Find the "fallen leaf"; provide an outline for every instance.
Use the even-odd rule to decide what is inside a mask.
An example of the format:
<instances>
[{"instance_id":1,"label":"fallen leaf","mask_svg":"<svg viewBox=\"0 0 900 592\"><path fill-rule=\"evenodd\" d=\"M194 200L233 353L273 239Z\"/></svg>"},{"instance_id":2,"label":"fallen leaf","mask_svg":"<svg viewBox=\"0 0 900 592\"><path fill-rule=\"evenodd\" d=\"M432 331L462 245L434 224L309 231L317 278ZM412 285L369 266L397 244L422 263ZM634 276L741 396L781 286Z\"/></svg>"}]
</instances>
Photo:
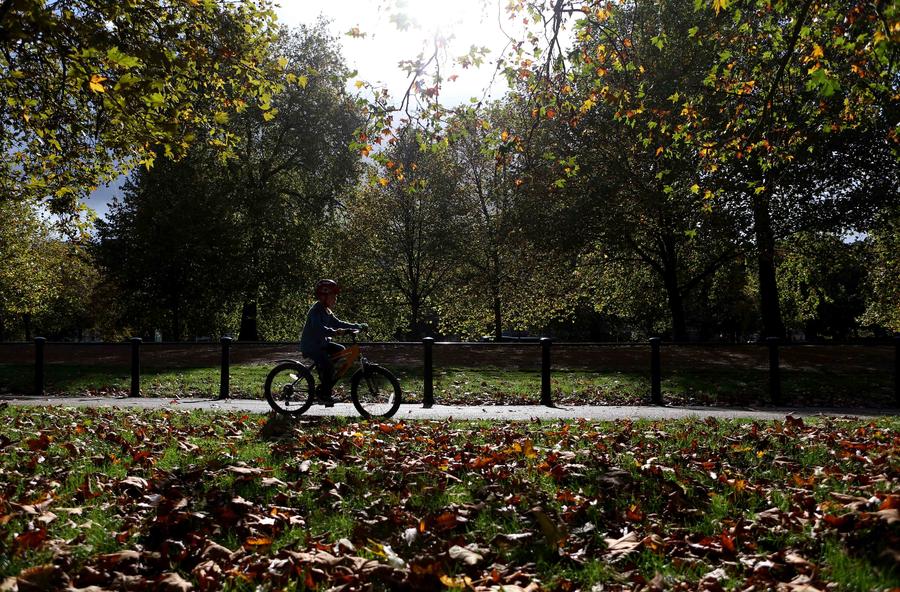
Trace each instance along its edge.
<instances>
[{"instance_id":1,"label":"fallen leaf","mask_svg":"<svg viewBox=\"0 0 900 592\"><path fill-rule=\"evenodd\" d=\"M538 524L549 546L556 547L565 536L559 526L553 521L549 517L543 509L539 507L531 508L531 513Z\"/></svg>"},{"instance_id":2,"label":"fallen leaf","mask_svg":"<svg viewBox=\"0 0 900 592\"><path fill-rule=\"evenodd\" d=\"M253 467L237 466L231 465L227 467L226 466L225 470L234 474L246 476L255 476L263 474L265 470L258 468Z\"/></svg>"},{"instance_id":3,"label":"fallen leaf","mask_svg":"<svg viewBox=\"0 0 900 592\"><path fill-rule=\"evenodd\" d=\"M60 566L50 564L45 564L24 569L16 577L15 581L17 586L18 592L44 592L48 590L52 590L64 588L68 578Z\"/></svg>"},{"instance_id":4,"label":"fallen leaf","mask_svg":"<svg viewBox=\"0 0 900 592\"><path fill-rule=\"evenodd\" d=\"M162 575L157 580L155 589L164 592L190 592L194 588L193 584L183 579L179 574L170 572Z\"/></svg>"},{"instance_id":5,"label":"fallen leaf","mask_svg":"<svg viewBox=\"0 0 900 592\"><path fill-rule=\"evenodd\" d=\"M636 532L632 531L618 539L605 539L607 547L607 551L615 556L627 554L637 549L640 545L640 540Z\"/></svg>"},{"instance_id":6,"label":"fallen leaf","mask_svg":"<svg viewBox=\"0 0 900 592\"><path fill-rule=\"evenodd\" d=\"M129 476L119 482L121 486L142 490L146 489L148 486L148 482L144 479L140 477L134 476Z\"/></svg>"},{"instance_id":7,"label":"fallen leaf","mask_svg":"<svg viewBox=\"0 0 900 592\"><path fill-rule=\"evenodd\" d=\"M453 559L461 562L467 565L474 566L483 560L483 556L464 547L457 545L453 545L448 551L448 555Z\"/></svg>"}]
</instances>

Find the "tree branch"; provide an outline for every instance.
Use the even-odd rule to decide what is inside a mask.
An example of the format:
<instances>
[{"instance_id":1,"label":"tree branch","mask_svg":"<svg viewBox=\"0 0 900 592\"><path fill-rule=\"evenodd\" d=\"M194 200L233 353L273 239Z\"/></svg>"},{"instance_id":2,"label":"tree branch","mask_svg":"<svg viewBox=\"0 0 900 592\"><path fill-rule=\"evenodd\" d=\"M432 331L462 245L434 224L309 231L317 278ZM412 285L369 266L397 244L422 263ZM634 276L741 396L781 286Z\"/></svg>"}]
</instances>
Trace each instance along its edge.
<instances>
[{"instance_id":1,"label":"tree branch","mask_svg":"<svg viewBox=\"0 0 900 592\"><path fill-rule=\"evenodd\" d=\"M779 66L779 68L766 96L762 114L754 127L748 136L748 144L752 144L756 136L762 128L762 124L768 117L771 110L771 104L780 83L789 64L792 57L803 25L809 12L813 0L805 0L804 4L801 8L798 14L797 20L794 25L786 52Z\"/></svg>"}]
</instances>

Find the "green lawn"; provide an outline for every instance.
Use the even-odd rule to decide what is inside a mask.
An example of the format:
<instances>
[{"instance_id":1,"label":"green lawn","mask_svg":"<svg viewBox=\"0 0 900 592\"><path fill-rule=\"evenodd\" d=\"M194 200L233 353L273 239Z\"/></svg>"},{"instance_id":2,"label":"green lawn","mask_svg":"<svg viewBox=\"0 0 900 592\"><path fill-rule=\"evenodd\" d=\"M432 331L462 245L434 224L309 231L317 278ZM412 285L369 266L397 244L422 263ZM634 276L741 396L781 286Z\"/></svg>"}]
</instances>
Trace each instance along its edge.
<instances>
[{"instance_id":1,"label":"green lawn","mask_svg":"<svg viewBox=\"0 0 900 592\"><path fill-rule=\"evenodd\" d=\"M0 586L18 580L19 589L120 588L126 580L131 589L192 586L200 590L360 589L369 581L379 589L435 590L444 589L611 590L654 589L767 590L789 585L854 591L891 590L900 585L895 557L900 544L900 419L765 422L699 420L664 422L358 422L346 420L297 421L241 413L2 407L0 417Z\"/></svg>"},{"instance_id":2,"label":"green lawn","mask_svg":"<svg viewBox=\"0 0 900 592\"><path fill-rule=\"evenodd\" d=\"M891 375L875 373L807 372L782 370L783 404L795 405L887 407L896 406ZM483 367L436 369L434 376L435 401L444 404L537 404L540 400L540 373ZM757 405L770 403L768 373L760 370L719 370L698 369L663 373L662 387L664 402L677 405ZM633 372L597 372L557 369L552 372L553 401L558 404L634 405L649 403L650 383L648 374ZM46 367L46 391L51 394L80 395L128 394L130 387L130 368L123 367L52 364ZM218 367L201 368L145 369L141 377L142 395L152 397L214 397L219 395L220 371ZM261 398L265 377L270 368L265 364L232 365L230 375L230 396L238 398ZM0 365L0 390L26 395L33 391L34 377L32 365ZM421 402L424 387L421 368L391 368L400 378L407 402Z\"/></svg>"}]
</instances>

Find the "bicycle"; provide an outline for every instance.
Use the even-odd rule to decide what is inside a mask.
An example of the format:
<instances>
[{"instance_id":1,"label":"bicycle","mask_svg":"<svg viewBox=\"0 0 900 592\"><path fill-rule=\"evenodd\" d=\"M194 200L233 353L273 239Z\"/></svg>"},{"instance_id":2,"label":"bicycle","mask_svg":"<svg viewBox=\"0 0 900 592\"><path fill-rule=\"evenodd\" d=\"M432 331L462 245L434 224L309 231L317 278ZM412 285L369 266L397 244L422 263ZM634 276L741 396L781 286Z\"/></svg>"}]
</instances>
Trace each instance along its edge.
<instances>
[{"instance_id":1,"label":"bicycle","mask_svg":"<svg viewBox=\"0 0 900 592\"><path fill-rule=\"evenodd\" d=\"M359 414L365 418L388 418L394 415L402 402L402 392L397 378L387 369L370 361L362 355L357 338L358 331L353 331L351 345L331 358L334 364L334 385L348 373L356 361L360 362L358 368L350 377L350 398ZM306 412L316 400L316 383L313 372L317 364L306 365L297 360L281 360L267 375L264 392L267 402L276 412L296 417Z\"/></svg>"}]
</instances>

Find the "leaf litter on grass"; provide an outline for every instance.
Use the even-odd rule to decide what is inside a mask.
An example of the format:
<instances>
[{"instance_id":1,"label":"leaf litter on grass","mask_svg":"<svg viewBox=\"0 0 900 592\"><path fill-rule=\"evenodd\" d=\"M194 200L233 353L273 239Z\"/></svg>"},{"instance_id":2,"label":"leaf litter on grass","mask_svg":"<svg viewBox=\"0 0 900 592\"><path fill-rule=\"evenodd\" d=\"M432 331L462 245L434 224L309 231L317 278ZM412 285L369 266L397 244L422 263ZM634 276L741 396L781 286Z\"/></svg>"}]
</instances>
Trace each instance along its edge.
<instances>
[{"instance_id":1,"label":"leaf litter on grass","mask_svg":"<svg viewBox=\"0 0 900 592\"><path fill-rule=\"evenodd\" d=\"M812 590L890 588L900 585L896 567L900 544L900 425L891 418L869 423L847 420L756 422L719 421L498 423L289 421L244 414L7 408L1 411L6 428L0 443L0 579L3 589L206 590L253 588L456 590ZM87 535L98 527L84 518L97 508L107 513L105 545Z\"/></svg>"}]
</instances>

